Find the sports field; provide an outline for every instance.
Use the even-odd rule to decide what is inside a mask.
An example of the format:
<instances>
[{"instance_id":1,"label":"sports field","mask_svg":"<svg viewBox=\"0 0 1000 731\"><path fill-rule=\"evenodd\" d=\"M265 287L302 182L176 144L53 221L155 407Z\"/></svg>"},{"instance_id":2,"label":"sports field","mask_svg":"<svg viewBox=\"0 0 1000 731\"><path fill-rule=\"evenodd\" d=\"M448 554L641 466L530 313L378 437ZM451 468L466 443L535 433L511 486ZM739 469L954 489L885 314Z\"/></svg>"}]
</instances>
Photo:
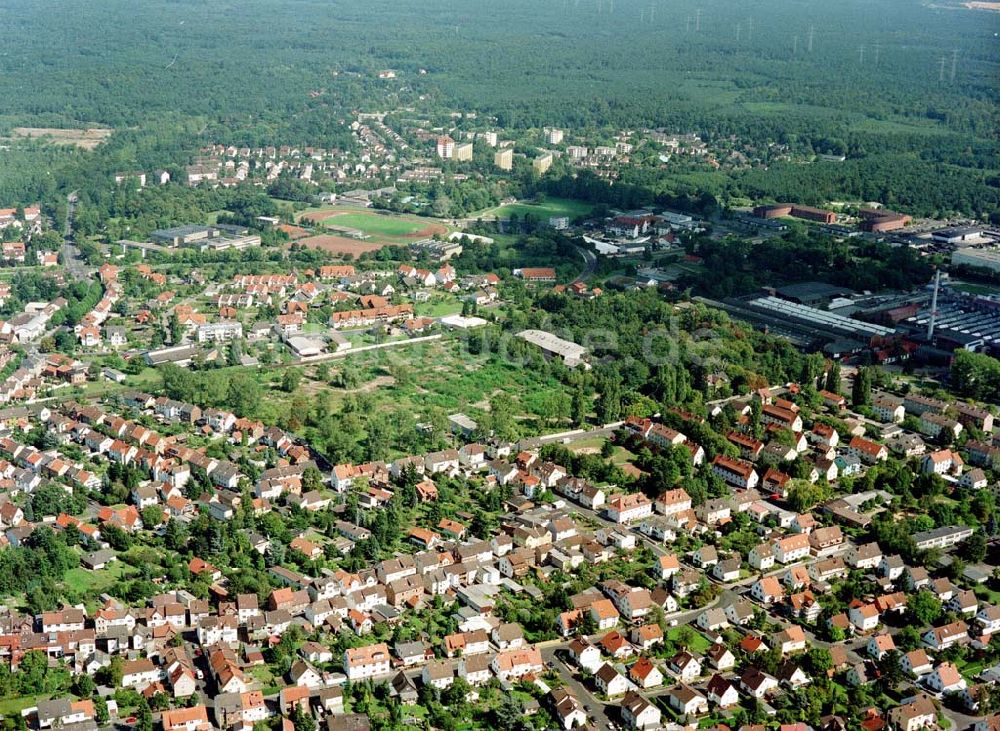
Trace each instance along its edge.
<instances>
[{"instance_id":1,"label":"sports field","mask_svg":"<svg viewBox=\"0 0 1000 731\"><path fill-rule=\"evenodd\" d=\"M508 219L513 215L523 218L527 213L542 221L546 221L550 218L564 216L572 219L590 214L595 206L583 201L559 198L547 198L541 202L524 201L503 206L483 212L483 216L494 216L501 219Z\"/></svg>"},{"instance_id":2,"label":"sports field","mask_svg":"<svg viewBox=\"0 0 1000 731\"><path fill-rule=\"evenodd\" d=\"M347 213L334 216L323 221L323 223L339 227L355 228L371 235L377 235L393 237L412 236L427 226L427 221L413 220L405 217L387 216L377 214L353 213Z\"/></svg>"},{"instance_id":3,"label":"sports field","mask_svg":"<svg viewBox=\"0 0 1000 731\"><path fill-rule=\"evenodd\" d=\"M404 245L436 235L446 235L450 228L437 220L414 216L389 214L376 211L332 207L316 210L307 210L300 215L298 220L305 225L312 224L317 234L297 239L296 243L307 247L356 258L363 253L377 250L390 245ZM353 237L353 231L359 231L366 236L362 239Z\"/></svg>"},{"instance_id":4,"label":"sports field","mask_svg":"<svg viewBox=\"0 0 1000 731\"><path fill-rule=\"evenodd\" d=\"M439 234L448 234L448 227L434 220L415 216L390 214L373 211L330 208L325 210L307 211L301 216L301 220L337 231L348 229L360 231L373 240L384 243L402 243Z\"/></svg>"}]
</instances>

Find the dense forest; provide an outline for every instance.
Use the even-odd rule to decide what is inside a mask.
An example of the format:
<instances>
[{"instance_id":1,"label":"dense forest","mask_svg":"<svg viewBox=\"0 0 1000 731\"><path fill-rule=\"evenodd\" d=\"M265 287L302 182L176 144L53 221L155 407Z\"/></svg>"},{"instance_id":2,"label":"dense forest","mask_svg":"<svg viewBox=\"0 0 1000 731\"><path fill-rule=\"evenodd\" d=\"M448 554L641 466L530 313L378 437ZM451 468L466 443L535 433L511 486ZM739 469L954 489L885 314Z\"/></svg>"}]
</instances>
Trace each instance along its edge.
<instances>
[{"instance_id":1,"label":"dense forest","mask_svg":"<svg viewBox=\"0 0 1000 731\"><path fill-rule=\"evenodd\" d=\"M947 212L994 213L998 205L996 101L998 72L995 15L948 4L923 5L911 0L820 2L816 0L774 0L749 6L737 0L708 0L695 6L653 0L511 0L502 4L475 0L371 0L358 4L335 0L256 0L204 3L193 0L106 0L100 3L10 1L0 8L6 47L0 58L0 138L13 126L109 126L119 132L94 155L39 149L38 143L15 143L0 150L0 205L48 197L55 186L79 186L121 168L182 164L203 143L345 145L353 111L412 107L426 113L472 109L511 130L557 125L572 129L655 127L788 146L794 151L840 151L849 157L846 165L788 166L690 182L644 177L626 182L664 196L733 195L779 199L804 190L815 201L842 196L877 199L919 213ZM379 69L396 69L396 79L379 79Z\"/></svg>"},{"instance_id":2,"label":"dense forest","mask_svg":"<svg viewBox=\"0 0 1000 731\"><path fill-rule=\"evenodd\" d=\"M719 126L727 126L731 104L801 106L799 113L779 115L789 127L821 108L844 113L941 121L955 131L993 135L991 101L995 86L996 59L991 16L957 8L923 6L910 0L822 2L815 0L774 0L749 6L736 0L709 0L694 6L642 0L620 0L613 5L592 0L426 1L252 0L204 4L195 0L112 0L91 4L13 0L3 9L6 48L1 85L7 114L126 126L172 112L264 125L315 104L349 109L369 99L373 90L395 92L403 102L420 93L438 94L442 102L497 114L505 126L620 124L702 126L699 112L711 106L722 107ZM401 73L391 82L376 79L374 72L388 67ZM308 91L326 91L307 104ZM943 77L939 60L947 56Z\"/></svg>"}]
</instances>

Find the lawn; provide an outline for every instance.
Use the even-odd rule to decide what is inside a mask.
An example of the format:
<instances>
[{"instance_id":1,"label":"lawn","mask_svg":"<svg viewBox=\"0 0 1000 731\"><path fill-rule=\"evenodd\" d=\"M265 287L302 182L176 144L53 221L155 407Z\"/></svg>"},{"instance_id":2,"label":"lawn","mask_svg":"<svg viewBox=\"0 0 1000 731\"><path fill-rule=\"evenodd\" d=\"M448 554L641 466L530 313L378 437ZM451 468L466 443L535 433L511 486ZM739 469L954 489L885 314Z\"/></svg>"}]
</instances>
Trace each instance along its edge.
<instances>
[{"instance_id":1,"label":"lawn","mask_svg":"<svg viewBox=\"0 0 1000 731\"><path fill-rule=\"evenodd\" d=\"M424 303L417 304L415 309L417 316L436 317L441 317L461 313L463 307L462 303L455 299L447 298L440 298Z\"/></svg>"},{"instance_id":2,"label":"lawn","mask_svg":"<svg viewBox=\"0 0 1000 731\"><path fill-rule=\"evenodd\" d=\"M677 92L696 99L703 104L716 106L736 104L739 100L741 92L731 82L723 80L698 78L692 78L680 81L676 88Z\"/></svg>"},{"instance_id":3,"label":"lawn","mask_svg":"<svg viewBox=\"0 0 1000 731\"><path fill-rule=\"evenodd\" d=\"M677 644L686 633L689 636L690 644L686 649L694 655L703 655L711 646L710 641L697 631L689 624L670 628L666 634L666 638ZM685 628L691 630L689 634Z\"/></svg>"},{"instance_id":4,"label":"lawn","mask_svg":"<svg viewBox=\"0 0 1000 731\"><path fill-rule=\"evenodd\" d=\"M980 658L978 659L960 659L956 661L956 666L962 676L971 682L986 669L987 665L986 660Z\"/></svg>"},{"instance_id":5,"label":"lawn","mask_svg":"<svg viewBox=\"0 0 1000 731\"><path fill-rule=\"evenodd\" d=\"M249 668L248 672L252 678L260 683L264 686L268 686L273 684L274 678L272 671L265 665L259 665Z\"/></svg>"},{"instance_id":6,"label":"lawn","mask_svg":"<svg viewBox=\"0 0 1000 731\"><path fill-rule=\"evenodd\" d=\"M607 440L603 437L596 437L577 441L573 441L568 447L573 453L594 454L599 454L602 448ZM615 445L611 457L612 462L619 466L627 463L635 459L636 455L623 447Z\"/></svg>"},{"instance_id":7,"label":"lawn","mask_svg":"<svg viewBox=\"0 0 1000 731\"><path fill-rule=\"evenodd\" d=\"M1000 604L1000 592L992 589L986 585L978 585L973 588L974 593L982 600L994 605Z\"/></svg>"},{"instance_id":8,"label":"lawn","mask_svg":"<svg viewBox=\"0 0 1000 731\"><path fill-rule=\"evenodd\" d=\"M531 215L542 221L546 221L551 217L565 216L572 219L590 214L595 206L587 202L570 199L549 197L540 202L520 202L485 211L482 215L492 215L505 220L513 215L523 218L526 215Z\"/></svg>"},{"instance_id":9,"label":"lawn","mask_svg":"<svg viewBox=\"0 0 1000 731\"><path fill-rule=\"evenodd\" d=\"M45 700L50 696L46 695L37 695L35 696L27 696L8 698L0 700L0 716L6 718L21 714L22 710L36 706L38 702Z\"/></svg>"},{"instance_id":10,"label":"lawn","mask_svg":"<svg viewBox=\"0 0 1000 731\"><path fill-rule=\"evenodd\" d=\"M613 463L616 465L621 466L625 464L630 463L636 458L636 455L623 447L616 446L611 458Z\"/></svg>"},{"instance_id":11,"label":"lawn","mask_svg":"<svg viewBox=\"0 0 1000 731\"><path fill-rule=\"evenodd\" d=\"M135 389L146 391L152 391L160 387L162 380L157 370L151 367L147 367L137 374L133 375L129 374L125 382L120 384L102 378L96 381L89 381L85 385L76 387L67 393L82 393L85 398L96 398L106 396L112 393L124 390Z\"/></svg>"}]
</instances>

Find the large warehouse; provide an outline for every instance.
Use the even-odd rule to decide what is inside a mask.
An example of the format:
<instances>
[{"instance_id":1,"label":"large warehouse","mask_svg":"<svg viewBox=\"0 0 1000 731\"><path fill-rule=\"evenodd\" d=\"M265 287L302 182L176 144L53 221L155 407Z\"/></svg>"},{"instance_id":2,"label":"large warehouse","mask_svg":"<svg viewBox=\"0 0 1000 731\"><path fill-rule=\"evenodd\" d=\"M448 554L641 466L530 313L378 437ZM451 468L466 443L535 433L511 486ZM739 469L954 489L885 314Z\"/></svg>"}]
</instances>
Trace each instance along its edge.
<instances>
[{"instance_id":1,"label":"large warehouse","mask_svg":"<svg viewBox=\"0 0 1000 731\"><path fill-rule=\"evenodd\" d=\"M587 353L587 349L571 341L566 340L546 331L536 330L525 330L517 333L518 337L541 348L547 355L561 357L567 366L572 368L582 363L588 370L590 366L583 361Z\"/></svg>"},{"instance_id":2,"label":"large warehouse","mask_svg":"<svg viewBox=\"0 0 1000 731\"><path fill-rule=\"evenodd\" d=\"M894 329L853 319L824 310L800 304L776 297L766 296L748 302L747 307L774 315L795 323L806 325L816 328L817 334L830 333L866 341L876 338L894 335Z\"/></svg>"}]
</instances>

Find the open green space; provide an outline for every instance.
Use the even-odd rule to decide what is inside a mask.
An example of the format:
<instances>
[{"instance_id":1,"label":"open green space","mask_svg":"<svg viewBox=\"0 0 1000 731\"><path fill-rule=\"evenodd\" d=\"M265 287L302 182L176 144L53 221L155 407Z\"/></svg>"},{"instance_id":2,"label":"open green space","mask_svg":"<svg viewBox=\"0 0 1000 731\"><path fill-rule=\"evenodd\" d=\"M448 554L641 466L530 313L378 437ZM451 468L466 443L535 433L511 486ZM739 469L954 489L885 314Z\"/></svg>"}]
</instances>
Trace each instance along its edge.
<instances>
[{"instance_id":1,"label":"open green space","mask_svg":"<svg viewBox=\"0 0 1000 731\"><path fill-rule=\"evenodd\" d=\"M583 201L561 198L548 197L540 202L525 201L502 206L483 212L482 216L495 216L501 219L508 219L512 216L522 217L529 215L544 221L551 217L565 216L572 219L590 214L595 206Z\"/></svg>"},{"instance_id":2,"label":"open green space","mask_svg":"<svg viewBox=\"0 0 1000 731\"><path fill-rule=\"evenodd\" d=\"M952 280L951 284L954 289L976 295L995 295L1000 294L1000 287L993 285L970 282Z\"/></svg>"},{"instance_id":3,"label":"open green space","mask_svg":"<svg viewBox=\"0 0 1000 731\"><path fill-rule=\"evenodd\" d=\"M668 630L665 635L671 642L683 644L686 640L688 651L696 655L704 654L711 646L710 641L701 634L693 629L691 625L680 625L682 626L673 627Z\"/></svg>"},{"instance_id":4,"label":"open green space","mask_svg":"<svg viewBox=\"0 0 1000 731\"><path fill-rule=\"evenodd\" d=\"M126 564L120 561L111 562L104 570L92 571L81 568L70 569L64 577L63 582L69 590L83 593L99 593L105 591L113 585L118 579L127 574L130 570Z\"/></svg>"},{"instance_id":5,"label":"open green space","mask_svg":"<svg viewBox=\"0 0 1000 731\"><path fill-rule=\"evenodd\" d=\"M7 698L0 700L0 714L5 718L19 715L22 710L36 706L38 702L46 700L49 696L46 694L41 695L17 697Z\"/></svg>"},{"instance_id":6,"label":"open green space","mask_svg":"<svg viewBox=\"0 0 1000 731\"><path fill-rule=\"evenodd\" d=\"M603 437L595 437L572 442L568 447L569 450L578 454L599 454L607 440ZM620 466L630 462L635 459L636 455L627 449L617 445L613 447L610 459L616 465Z\"/></svg>"},{"instance_id":7,"label":"open green space","mask_svg":"<svg viewBox=\"0 0 1000 731\"><path fill-rule=\"evenodd\" d=\"M417 316L436 317L441 317L454 314L460 314L463 306L461 302L452 298L434 299L425 303L420 303L416 305L415 309Z\"/></svg>"},{"instance_id":8,"label":"open green space","mask_svg":"<svg viewBox=\"0 0 1000 731\"><path fill-rule=\"evenodd\" d=\"M278 692L283 686L280 677L276 678L269 667L262 665L251 667L249 671L250 676L260 684L265 695L271 695Z\"/></svg>"},{"instance_id":9,"label":"open green space","mask_svg":"<svg viewBox=\"0 0 1000 731\"><path fill-rule=\"evenodd\" d=\"M389 413L408 413L423 418L434 412L449 414L460 410L473 418L479 418L488 410L490 401L503 391L510 399L514 419L522 424L526 434L568 426L555 404L561 399L568 399L567 387L547 372L501 358L467 353L457 341L447 338L404 347L356 354L329 364L333 373L346 369L355 374L355 387L344 389L313 381L304 382L303 387L311 396L323 391L330 398L331 406L336 407L349 397L362 393L370 399L374 410ZM280 413L287 405L287 396L279 392L269 392L262 400L263 412Z\"/></svg>"}]
</instances>

